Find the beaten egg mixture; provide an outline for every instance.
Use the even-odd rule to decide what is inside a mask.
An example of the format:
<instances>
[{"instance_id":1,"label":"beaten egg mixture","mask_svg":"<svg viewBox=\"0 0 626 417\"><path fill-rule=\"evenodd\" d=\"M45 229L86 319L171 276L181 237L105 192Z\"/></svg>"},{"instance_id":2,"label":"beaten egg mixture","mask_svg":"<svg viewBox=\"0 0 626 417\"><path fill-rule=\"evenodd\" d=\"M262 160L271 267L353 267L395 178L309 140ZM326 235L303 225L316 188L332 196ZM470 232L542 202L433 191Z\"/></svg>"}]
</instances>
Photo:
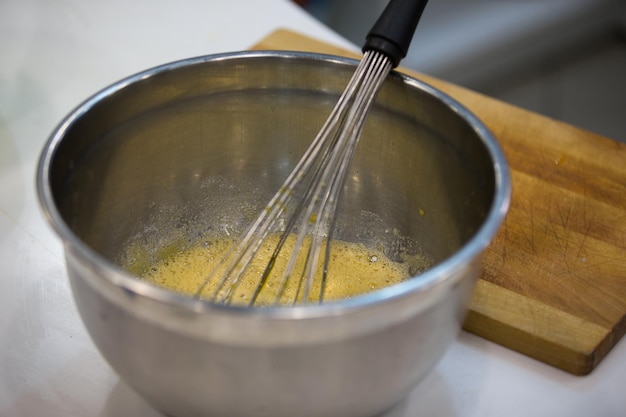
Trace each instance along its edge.
<instances>
[{"instance_id":1,"label":"beaten egg mixture","mask_svg":"<svg viewBox=\"0 0 626 417\"><path fill-rule=\"evenodd\" d=\"M380 251L367 248L361 244L334 240L331 247L328 278L324 290L324 302L346 298L365 293L401 282L409 277L409 263L393 262ZM142 274L142 278L156 285L187 295L195 295L212 271L218 270L224 255L234 242L226 238L218 238L169 255ZM201 292L200 297L211 299L216 294L223 295L225 291L231 291L231 304L240 305L248 305L258 285L261 277L279 239L279 235L271 235L266 240L238 284L234 287L227 281L221 292L216 290L221 280L219 274L213 276ZM298 294L299 273L294 273L286 282L284 291L278 292L284 270L296 241L295 235L290 235L286 241L284 247L276 261L272 274L255 301L255 305L287 304L291 304L296 300L302 302L302 288ZM322 277L322 263L321 260L310 288L308 302L319 302ZM294 271L301 271L306 257L306 249L302 249L299 254ZM326 242L323 242L321 256L323 256Z\"/></svg>"}]
</instances>

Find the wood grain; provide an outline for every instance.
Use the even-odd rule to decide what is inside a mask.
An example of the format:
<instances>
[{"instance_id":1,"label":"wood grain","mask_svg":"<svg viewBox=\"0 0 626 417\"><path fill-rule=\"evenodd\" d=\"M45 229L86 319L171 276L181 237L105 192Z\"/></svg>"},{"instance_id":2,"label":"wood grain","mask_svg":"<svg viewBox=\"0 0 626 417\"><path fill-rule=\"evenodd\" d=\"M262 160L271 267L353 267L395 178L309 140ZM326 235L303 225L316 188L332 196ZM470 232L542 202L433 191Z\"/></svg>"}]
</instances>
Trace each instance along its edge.
<instances>
[{"instance_id":1,"label":"wood grain","mask_svg":"<svg viewBox=\"0 0 626 417\"><path fill-rule=\"evenodd\" d=\"M574 374L583 375L592 371L608 353L626 331L626 145L504 103L469 90L416 72L399 70L424 81L449 94L476 114L494 134L503 148L511 167L513 192L511 207L505 223L484 258L484 272L478 283L464 327L468 331ZM287 30L280 30L272 33L255 45L253 49L296 50L359 57L355 54Z\"/></svg>"}]
</instances>

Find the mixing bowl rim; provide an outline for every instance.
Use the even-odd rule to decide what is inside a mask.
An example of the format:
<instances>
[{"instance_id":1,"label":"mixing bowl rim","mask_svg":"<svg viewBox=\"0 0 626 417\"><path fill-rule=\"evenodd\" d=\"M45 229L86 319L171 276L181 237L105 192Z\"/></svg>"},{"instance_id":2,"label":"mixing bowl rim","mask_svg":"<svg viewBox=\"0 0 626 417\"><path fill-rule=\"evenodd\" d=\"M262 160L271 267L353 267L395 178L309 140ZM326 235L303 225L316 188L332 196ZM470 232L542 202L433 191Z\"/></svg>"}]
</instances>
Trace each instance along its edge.
<instances>
[{"instance_id":1,"label":"mixing bowl rim","mask_svg":"<svg viewBox=\"0 0 626 417\"><path fill-rule=\"evenodd\" d=\"M50 168L65 135L75 122L101 101L121 91L128 86L147 78L163 73L219 61L231 60L278 59L296 59L313 61L327 65L347 65L355 67L358 60L327 54L287 51L241 51L199 56L175 61L150 68L117 81L94 93L67 114L51 133L41 153L36 171L36 186L41 210L45 218L62 240L66 250L70 247L75 250L90 263L104 268L113 273L105 275L110 283L136 295L158 302L173 304L177 307L196 312L220 312L257 315L272 319L314 318L334 315L338 312L364 308L418 292L425 291L452 276L469 261L479 256L494 238L508 210L511 192L510 173L504 153L494 136L482 122L462 104L440 90L422 81L396 71L391 74L412 87L437 99L466 122L478 136L488 152L493 163L495 182L495 193L486 218L476 232L459 250L416 278L388 287L355 297L322 304L282 307L255 308L219 305L206 300L196 299L164 289L142 281L99 254L80 239L64 221L56 206L50 183Z\"/></svg>"}]
</instances>

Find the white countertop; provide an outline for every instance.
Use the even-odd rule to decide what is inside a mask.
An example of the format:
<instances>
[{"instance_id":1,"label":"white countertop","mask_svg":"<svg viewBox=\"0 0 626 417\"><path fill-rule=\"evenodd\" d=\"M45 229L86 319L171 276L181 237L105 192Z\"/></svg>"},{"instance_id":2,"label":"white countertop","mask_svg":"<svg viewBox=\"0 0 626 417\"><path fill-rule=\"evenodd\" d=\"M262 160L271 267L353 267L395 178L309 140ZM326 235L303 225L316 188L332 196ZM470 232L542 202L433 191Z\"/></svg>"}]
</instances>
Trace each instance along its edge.
<instances>
[{"instance_id":1,"label":"white countertop","mask_svg":"<svg viewBox=\"0 0 626 417\"><path fill-rule=\"evenodd\" d=\"M89 338L75 309L67 279L61 245L40 214L34 188L35 163L49 132L75 105L97 90L129 74L165 62L197 55L245 49L278 27L286 27L351 49L352 45L285 0L136 0L132 1L42 0L0 1L0 417L27 416L159 416L159 414L114 375ZM462 333L433 372L388 416L626 416L626 342L620 342L592 375L577 378L469 334Z\"/></svg>"}]
</instances>

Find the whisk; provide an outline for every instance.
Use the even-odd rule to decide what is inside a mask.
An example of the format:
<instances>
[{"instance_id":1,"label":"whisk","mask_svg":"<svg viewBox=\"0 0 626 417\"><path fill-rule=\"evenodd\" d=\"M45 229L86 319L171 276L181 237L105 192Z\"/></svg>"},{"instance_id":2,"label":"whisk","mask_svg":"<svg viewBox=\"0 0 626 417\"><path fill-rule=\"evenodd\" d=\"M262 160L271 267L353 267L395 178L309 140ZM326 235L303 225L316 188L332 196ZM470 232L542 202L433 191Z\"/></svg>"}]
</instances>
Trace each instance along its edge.
<instances>
[{"instance_id":1,"label":"whisk","mask_svg":"<svg viewBox=\"0 0 626 417\"><path fill-rule=\"evenodd\" d=\"M368 113L385 78L406 54L415 29L428 0L391 0L368 34L363 49L364 54L346 88L312 143L265 208L229 250L215 269L206 278L196 292L196 297L208 298L215 303L231 304L234 294L255 257L270 235L280 230L278 239L271 256L259 278L249 300L250 307L257 304L260 294L268 285L269 278L289 236L295 237L295 242L286 265L273 285L273 304L286 304L282 301L287 281L297 279L297 290L288 303L323 302L327 279L331 245L338 203L344 183ZM310 293L316 271L321 265L322 274L318 295L312 297ZM304 265L296 270L298 256L305 256ZM212 293L207 297L202 294L211 282Z\"/></svg>"}]
</instances>

